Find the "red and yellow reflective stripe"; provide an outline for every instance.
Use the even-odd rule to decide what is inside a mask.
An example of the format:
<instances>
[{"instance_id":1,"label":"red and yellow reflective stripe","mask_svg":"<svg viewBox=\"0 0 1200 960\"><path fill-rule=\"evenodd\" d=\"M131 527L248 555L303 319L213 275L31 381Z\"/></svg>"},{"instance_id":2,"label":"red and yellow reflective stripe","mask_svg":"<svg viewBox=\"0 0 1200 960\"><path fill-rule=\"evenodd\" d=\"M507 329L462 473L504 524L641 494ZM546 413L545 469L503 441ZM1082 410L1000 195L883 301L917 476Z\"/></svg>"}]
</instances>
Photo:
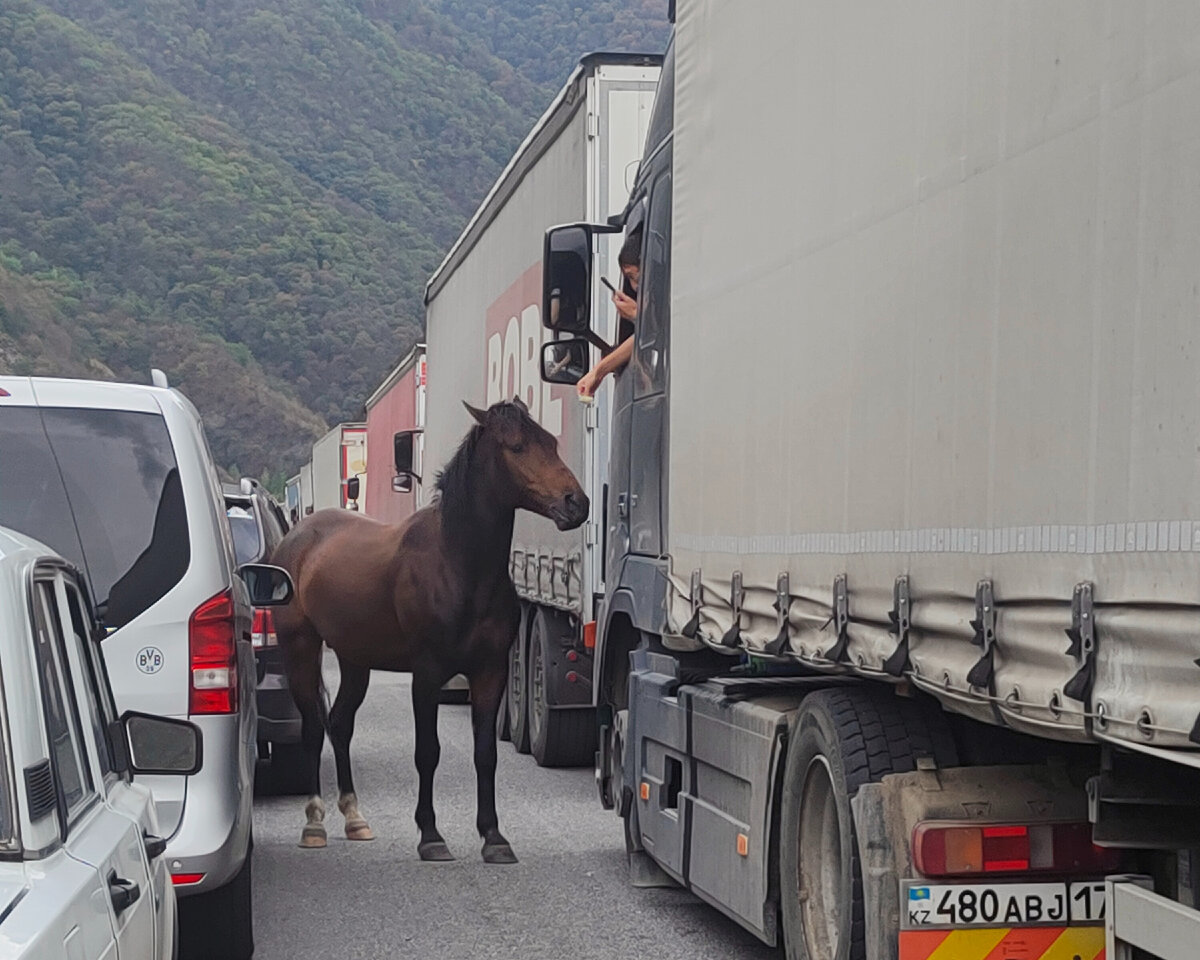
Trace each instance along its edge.
<instances>
[{"instance_id":1,"label":"red and yellow reflective stripe","mask_svg":"<svg viewBox=\"0 0 1200 960\"><path fill-rule=\"evenodd\" d=\"M910 930L901 932L899 960L1105 960L1105 934L1103 926L1078 926L1071 927L984 928L947 930Z\"/></svg>"}]
</instances>

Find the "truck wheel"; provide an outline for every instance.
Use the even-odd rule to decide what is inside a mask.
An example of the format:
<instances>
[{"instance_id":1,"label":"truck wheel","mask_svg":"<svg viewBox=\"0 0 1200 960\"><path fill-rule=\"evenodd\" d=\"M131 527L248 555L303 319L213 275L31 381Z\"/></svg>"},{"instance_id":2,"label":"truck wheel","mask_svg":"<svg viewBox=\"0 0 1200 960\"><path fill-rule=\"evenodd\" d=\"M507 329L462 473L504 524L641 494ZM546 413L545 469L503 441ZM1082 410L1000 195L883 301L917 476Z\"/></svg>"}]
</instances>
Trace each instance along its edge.
<instances>
[{"instance_id":1,"label":"truck wheel","mask_svg":"<svg viewBox=\"0 0 1200 960\"><path fill-rule=\"evenodd\" d=\"M182 960L250 960L254 953L252 894L252 860L253 846L250 845L240 871L229 883L209 893L183 898L178 901L179 922L184 928L180 937Z\"/></svg>"},{"instance_id":2,"label":"truck wheel","mask_svg":"<svg viewBox=\"0 0 1200 960\"><path fill-rule=\"evenodd\" d=\"M549 706L547 694L548 681L547 672L551 665L550 639L542 616L535 614L529 644L529 681L526 688L529 713L529 732L531 751L539 765L545 767L583 766L594 761L597 744L595 710L588 708L553 710Z\"/></svg>"},{"instance_id":3,"label":"truck wheel","mask_svg":"<svg viewBox=\"0 0 1200 960\"><path fill-rule=\"evenodd\" d=\"M947 728L937 716L890 694L851 688L835 688L816 692L804 699L791 728L784 777L781 820L780 891L787 960L865 960L865 908L857 841L849 802L860 786L889 774L914 770L917 756L931 756L942 766L953 766L958 760Z\"/></svg>"},{"instance_id":4,"label":"truck wheel","mask_svg":"<svg viewBox=\"0 0 1200 960\"><path fill-rule=\"evenodd\" d=\"M528 754L530 750L528 715L526 692L527 671L525 662L527 649L525 623L523 619L521 631L509 650L509 670L506 688L506 700L511 742L518 753Z\"/></svg>"},{"instance_id":5,"label":"truck wheel","mask_svg":"<svg viewBox=\"0 0 1200 960\"><path fill-rule=\"evenodd\" d=\"M271 744L271 757L269 771L270 784L273 792L277 795L298 795L307 794L310 789L309 782L308 763L301 743L276 743Z\"/></svg>"}]
</instances>

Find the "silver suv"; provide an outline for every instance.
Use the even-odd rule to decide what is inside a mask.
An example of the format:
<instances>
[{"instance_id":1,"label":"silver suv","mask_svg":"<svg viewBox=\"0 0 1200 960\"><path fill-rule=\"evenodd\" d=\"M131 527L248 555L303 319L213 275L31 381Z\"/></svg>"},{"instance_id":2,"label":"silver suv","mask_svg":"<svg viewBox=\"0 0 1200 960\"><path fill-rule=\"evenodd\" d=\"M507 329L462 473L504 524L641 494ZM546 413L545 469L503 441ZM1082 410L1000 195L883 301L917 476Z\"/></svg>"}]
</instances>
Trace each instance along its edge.
<instances>
[{"instance_id":1,"label":"silver suv","mask_svg":"<svg viewBox=\"0 0 1200 960\"><path fill-rule=\"evenodd\" d=\"M204 764L196 775L139 777L153 791L158 820L168 840L165 857L178 896L183 953L245 959L253 954L251 874L253 780L256 754L255 666L251 638L252 609L246 585L238 574L220 486L197 411L156 372L156 386L0 376L0 523L44 542L85 572L94 590L97 615L108 635L101 646L119 710L191 719L202 731Z\"/></svg>"}]
</instances>

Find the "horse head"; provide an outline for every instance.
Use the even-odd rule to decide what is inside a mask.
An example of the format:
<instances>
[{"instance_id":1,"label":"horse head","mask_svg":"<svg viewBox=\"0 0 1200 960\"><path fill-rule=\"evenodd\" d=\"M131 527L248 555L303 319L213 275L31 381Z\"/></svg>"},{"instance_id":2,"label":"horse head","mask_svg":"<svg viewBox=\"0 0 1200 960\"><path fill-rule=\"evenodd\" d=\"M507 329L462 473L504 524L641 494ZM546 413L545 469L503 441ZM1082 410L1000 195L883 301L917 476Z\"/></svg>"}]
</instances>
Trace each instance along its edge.
<instances>
[{"instance_id":1,"label":"horse head","mask_svg":"<svg viewBox=\"0 0 1200 960\"><path fill-rule=\"evenodd\" d=\"M509 495L514 505L551 519L561 531L578 528L589 516L590 503L578 480L559 456L555 438L532 419L525 404L517 397L513 402L498 402L485 411L464 404L479 426L478 442L481 452L486 449L491 453L496 473L492 480Z\"/></svg>"}]
</instances>

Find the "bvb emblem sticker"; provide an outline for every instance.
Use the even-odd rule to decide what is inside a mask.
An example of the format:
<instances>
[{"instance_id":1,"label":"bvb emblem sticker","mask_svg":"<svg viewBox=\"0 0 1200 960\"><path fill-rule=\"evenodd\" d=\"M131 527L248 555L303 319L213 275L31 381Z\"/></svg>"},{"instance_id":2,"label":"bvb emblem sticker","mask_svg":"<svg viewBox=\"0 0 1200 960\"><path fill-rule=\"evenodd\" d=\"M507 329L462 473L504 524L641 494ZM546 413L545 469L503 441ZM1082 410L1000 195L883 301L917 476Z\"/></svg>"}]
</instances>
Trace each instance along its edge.
<instances>
[{"instance_id":1,"label":"bvb emblem sticker","mask_svg":"<svg viewBox=\"0 0 1200 960\"><path fill-rule=\"evenodd\" d=\"M161 649L151 646L140 649L136 656L136 664L138 669L145 674L151 675L157 673L163 667L164 659Z\"/></svg>"}]
</instances>

